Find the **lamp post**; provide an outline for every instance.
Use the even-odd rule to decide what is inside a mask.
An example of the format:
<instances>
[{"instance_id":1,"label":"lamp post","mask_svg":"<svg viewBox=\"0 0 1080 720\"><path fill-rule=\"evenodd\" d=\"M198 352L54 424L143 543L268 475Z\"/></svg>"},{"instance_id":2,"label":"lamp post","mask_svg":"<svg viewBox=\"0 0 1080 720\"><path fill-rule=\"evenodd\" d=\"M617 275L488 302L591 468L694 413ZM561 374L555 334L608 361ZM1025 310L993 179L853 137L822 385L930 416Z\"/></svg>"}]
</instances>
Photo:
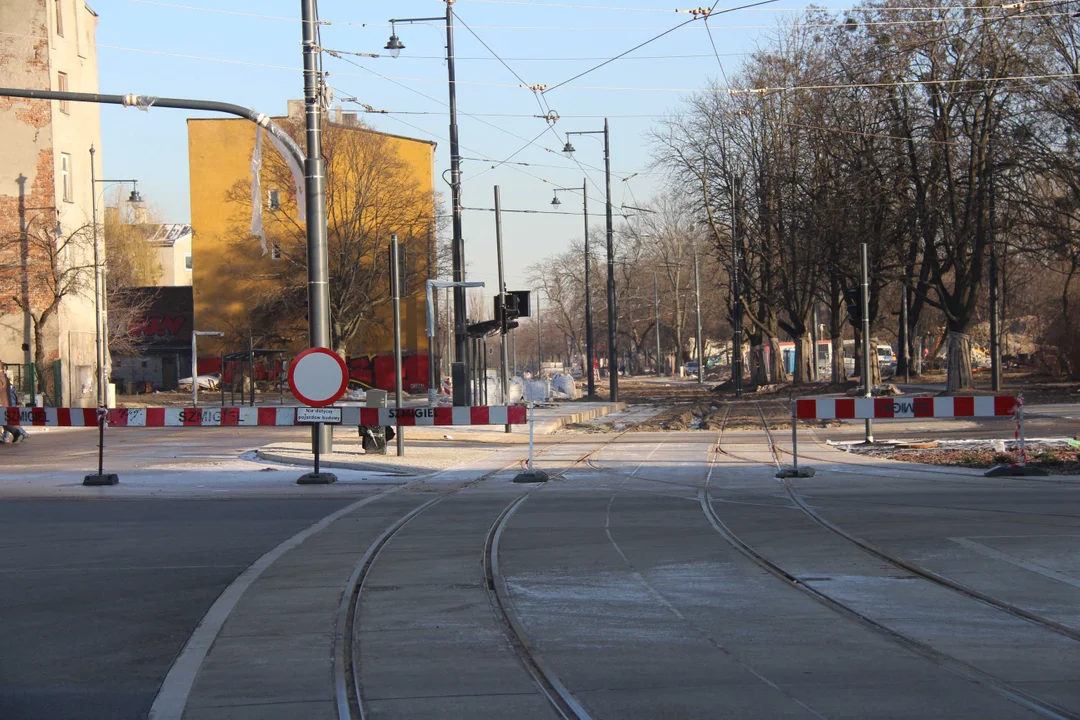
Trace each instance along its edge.
<instances>
[{"instance_id":1,"label":"lamp post","mask_svg":"<svg viewBox=\"0 0 1080 720\"><path fill-rule=\"evenodd\" d=\"M97 184L120 184L131 183L134 187L128 198L129 204L140 208L143 204L141 195L137 192L137 180L120 180L100 179L96 178L95 148L92 144L89 151L90 155L92 190L93 261L94 265L94 301L95 323L95 342L97 373L97 407L105 407L107 400L107 380L105 371L108 352L107 321L105 314L106 277L102 265L99 244L97 209Z\"/></svg>"},{"instance_id":2,"label":"lamp post","mask_svg":"<svg viewBox=\"0 0 1080 720\"><path fill-rule=\"evenodd\" d=\"M445 21L449 96L451 175L452 215L452 251L453 281L457 283L464 282L464 255L462 221L460 154L457 119L455 60L453 38L453 21L452 0L444 0L446 7L445 16L416 18L391 18L392 33L385 47L395 59L405 47L396 34L396 23L410 24L420 22ZM469 347L466 324L467 309L465 289L461 286L454 286L454 309L455 361L464 364L465 377L469 376ZM472 405L472 396L467 384L463 387L454 386L454 405Z\"/></svg>"},{"instance_id":3,"label":"lamp post","mask_svg":"<svg viewBox=\"0 0 1080 720\"><path fill-rule=\"evenodd\" d=\"M569 141L569 135L603 134L604 138L604 150L606 189L606 231L607 277L608 330L608 349L610 402L618 402L618 355L616 345L616 308L614 262L613 217L611 195L610 142L608 119L605 118L603 130L566 132L567 139L562 151L569 156L576 150Z\"/></svg>"},{"instance_id":4,"label":"lamp post","mask_svg":"<svg viewBox=\"0 0 1080 720\"><path fill-rule=\"evenodd\" d=\"M595 382L593 372L594 344L593 328L591 310L591 258L589 238L587 194L587 180L583 179L582 193L584 220L584 256L585 268L584 273L585 303L586 361L584 371L587 375L588 398L595 398ZM556 206L561 205L557 193L572 188L556 188L551 204Z\"/></svg>"}]
</instances>

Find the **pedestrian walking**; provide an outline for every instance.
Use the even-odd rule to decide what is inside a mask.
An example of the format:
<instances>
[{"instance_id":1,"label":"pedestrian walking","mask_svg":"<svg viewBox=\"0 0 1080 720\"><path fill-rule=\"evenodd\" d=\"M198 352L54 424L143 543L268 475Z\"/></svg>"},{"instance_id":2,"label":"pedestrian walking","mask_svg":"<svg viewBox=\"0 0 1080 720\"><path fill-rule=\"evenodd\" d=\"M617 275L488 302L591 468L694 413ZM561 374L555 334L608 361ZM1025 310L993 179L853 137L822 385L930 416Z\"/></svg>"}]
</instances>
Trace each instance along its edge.
<instances>
[{"instance_id":1,"label":"pedestrian walking","mask_svg":"<svg viewBox=\"0 0 1080 720\"><path fill-rule=\"evenodd\" d=\"M0 396L6 403L10 407L18 407L18 394L7 373L5 368L0 367ZM3 425L0 431L0 438L4 443L9 442L14 443L28 438L28 433L21 427L17 425Z\"/></svg>"}]
</instances>

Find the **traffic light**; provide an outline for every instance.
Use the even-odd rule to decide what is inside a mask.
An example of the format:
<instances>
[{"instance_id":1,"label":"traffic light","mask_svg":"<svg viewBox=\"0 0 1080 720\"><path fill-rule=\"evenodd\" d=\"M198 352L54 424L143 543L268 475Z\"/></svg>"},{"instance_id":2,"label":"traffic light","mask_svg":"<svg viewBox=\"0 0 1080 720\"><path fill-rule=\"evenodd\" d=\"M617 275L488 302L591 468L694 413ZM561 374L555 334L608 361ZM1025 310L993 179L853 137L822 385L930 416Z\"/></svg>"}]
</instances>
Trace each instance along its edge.
<instances>
[{"instance_id":1,"label":"traffic light","mask_svg":"<svg viewBox=\"0 0 1080 720\"><path fill-rule=\"evenodd\" d=\"M494 298L494 318L501 328L505 327L506 331L517 327L518 323L516 321L519 317L519 296L510 293L503 295L496 295ZM505 307L505 319L502 313Z\"/></svg>"},{"instance_id":2,"label":"traffic light","mask_svg":"<svg viewBox=\"0 0 1080 720\"><path fill-rule=\"evenodd\" d=\"M862 319L862 305L861 292L859 288L844 289L844 296L846 307L851 324L858 324Z\"/></svg>"},{"instance_id":3,"label":"traffic light","mask_svg":"<svg viewBox=\"0 0 1080 720\"><path fill-rule=\"evenodd\" d=\"M508 295L513 296L517 311L517 317L531 317L530 291L509 291Z\"/></svg>"}]
</instances>

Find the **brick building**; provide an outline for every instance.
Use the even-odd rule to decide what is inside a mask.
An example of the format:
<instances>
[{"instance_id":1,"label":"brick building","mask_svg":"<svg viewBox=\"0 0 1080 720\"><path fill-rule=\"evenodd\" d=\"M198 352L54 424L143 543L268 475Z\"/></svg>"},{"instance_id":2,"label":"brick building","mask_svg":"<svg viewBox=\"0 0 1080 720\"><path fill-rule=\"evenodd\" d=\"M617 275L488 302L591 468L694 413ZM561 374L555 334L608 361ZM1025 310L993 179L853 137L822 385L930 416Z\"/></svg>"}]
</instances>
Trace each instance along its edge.
<instances>
[{"instance_id":1,"label":"brick building","mask_svg":"<svg viewBox=\"0 0 1080 720\"><path fill-rule=\"evenodd\" d=\"M0 362L15 366L24 379L31 364L50 405L91 406L96 402L96 373L92 225L91 145L97 148L96 161L100 178L101 147L100 114L97 104L0 98L0 251ZM98 76L95 40L98 15L82 0L0 0L0 86L98 93Z\"/></svg>"}]
</instances>

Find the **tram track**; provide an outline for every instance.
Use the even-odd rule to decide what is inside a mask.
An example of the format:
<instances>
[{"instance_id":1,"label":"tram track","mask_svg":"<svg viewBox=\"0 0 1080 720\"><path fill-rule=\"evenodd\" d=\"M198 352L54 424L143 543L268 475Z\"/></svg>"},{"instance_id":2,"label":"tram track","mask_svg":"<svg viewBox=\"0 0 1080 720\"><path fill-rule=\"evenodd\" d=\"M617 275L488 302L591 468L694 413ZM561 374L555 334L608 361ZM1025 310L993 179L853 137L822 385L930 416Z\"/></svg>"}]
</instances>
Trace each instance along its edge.
<instances>
[{"instance_id":1,"label":"tram track","mask_svg":"<svg viewBox=\"0 0 1080 720\"><path fill-rule=\"evenodd\" d=\"M465 485L443 493L420 504L395 520L369 545L349 580L339 608L333 655L336 712L339 720L366 720L368 715L358 661L362 650L358 641L358 617L364 589L380 553L408 524L443 501L498 474L519 466L520 460L515 460ZM589 714L567 689L534 649L523 628L513 614L505 580L499 571L499 541L509 519L521 504L543 485L533 485L519 494L502 509L486 533L481 560L482 581L493 610L506 638L522 666L557 715L565 720L589 720ZM579 464L623 435L624 431L596 448L570 461L555 477ZM549 446L537 453L537 457L564 444L560 442Z\"/></svg>"},{"instance_id":2,"label":"tram track","mask_svg":"<svg viewBox=\"0 0 1080 720\"><path fill-rule=\"evenodd\" d=\"M716 531L739 552L776 577L813 597L840 614L868 627L910 650L954 673L991 690L1005 698L1049 718L1080 718L1077 714L1016 687L1008 682L969 663L889 626L798 577L767 557L740 537L727 525L716 511L710 489L716 459L723 455L760 464L765 462L731 454L723 449L723 431L722 427L706 482L698 496L703 513ZM816 512L794 488L789 478L784 480L785 491L801 512L816 524L873 557L924 580L1071 640L1080 641L1080 631L1033 612L994 597L898 557L871 544L829 521ZM778 462L777 445L763 413L761 413L762 426L773 458Z\"/></svg>"}]
</instances>

